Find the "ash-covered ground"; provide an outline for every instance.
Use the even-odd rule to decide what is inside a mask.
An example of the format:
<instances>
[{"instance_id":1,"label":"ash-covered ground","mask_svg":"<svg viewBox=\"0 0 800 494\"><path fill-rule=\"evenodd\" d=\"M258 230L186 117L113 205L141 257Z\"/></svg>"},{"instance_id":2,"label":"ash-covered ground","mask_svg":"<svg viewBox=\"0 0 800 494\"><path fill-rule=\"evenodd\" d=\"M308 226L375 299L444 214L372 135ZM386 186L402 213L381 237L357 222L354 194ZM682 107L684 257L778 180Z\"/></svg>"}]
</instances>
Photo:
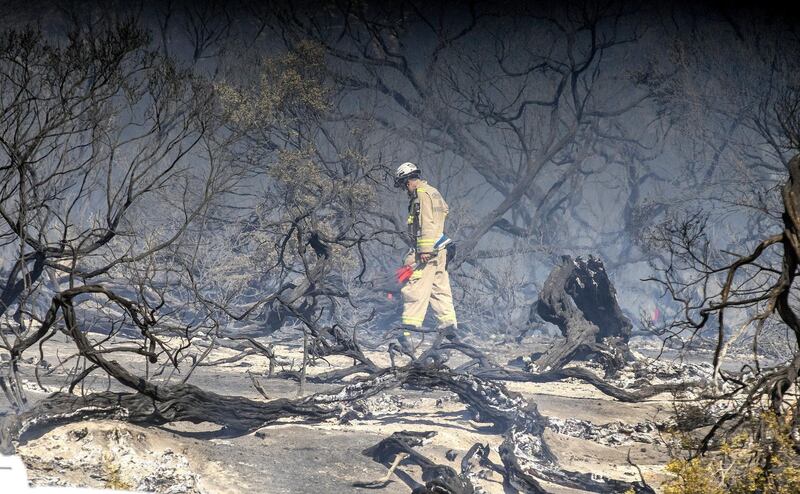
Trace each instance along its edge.
<instances>
[{"instance_id":1,"label":"ash-covered ground","mask_svg":"<svg viewBox=\"0 0 800 494\"><path fill-rule=\"evenodd\" d=\"M173 423L160 427L144 427L119 421L83 421L25 434L17 450L28 467L32 485L64 485L114 488L166 493L219 493L259 492L282 493L355 492L375 491L353 486L382 479L388 470L361 452L397 431L434 431L436 435L418 450L434 461L457 469L464 454L475 443L488 444L492 451L490 459L500 464L497 450L502 438L472 416L456 395L445 391L394 389L351 405L357 413L342 413L340 417L312 425L286 421L245 435L231 436L214 424ZM577 380L542 384L509 382L506 386L537 405L540 412L550 420L544 437L565 470L598 474L626 481L644 480L657 489L668 477L664 470L670 456L667 447L675 396L666 393L638 403L622 403ZM298 397L298 383L286 379L266 377L268 361L252 355L238 362L197 368L189 381L209 391L264 400L251 383L254 375L270 399ZM41 382L50 392L63 385L68 366L57 366L58 358L70 354L70 344L60 336L61 340L45 346L45 367L38 368ZM651 380L692 379L688 372L703 372L703 367L679 368L666 361L654 363L647 375ZM403 493L412 491L403 478L421 481L419 467L401 463L388 485L378 492ZM489 353L499 361L539 349L537 344L494 344ZM503 493L503 477L488 469L480 469L476 484L487 493ZM30 396L34 400L47 395L37 384L31 362L22 369ZM308 369L310 375L349 365L351 360L334 356ZM274 351L287 363L302 361L302 348L277 346ZM84 391L103 391L110 385L105 379L88 379ZM616 385L643 385L634 371L623 373ZM307 383L304 395L334 389L338 386ZM378 364L389 365L387 354L379 349L368 354ZM653 344L635 338L632 349L653 352ZM218 348L209 361L232 356L237 352ZM551 492L580 492L544 483ZM458 365L460 356L454 354L447 365Z\"/></svg>"}]
</instances>

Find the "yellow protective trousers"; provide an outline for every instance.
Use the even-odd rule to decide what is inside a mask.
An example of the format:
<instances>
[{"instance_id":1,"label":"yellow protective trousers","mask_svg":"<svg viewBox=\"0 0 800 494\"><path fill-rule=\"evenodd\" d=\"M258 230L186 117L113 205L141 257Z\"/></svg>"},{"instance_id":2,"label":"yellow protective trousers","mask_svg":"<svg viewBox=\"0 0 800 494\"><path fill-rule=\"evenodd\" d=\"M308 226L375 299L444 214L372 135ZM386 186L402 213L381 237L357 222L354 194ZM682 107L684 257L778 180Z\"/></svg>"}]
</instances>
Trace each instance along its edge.
<instances>
[{"instance_id":1,"label":"yellow protective trousers","mask_svg":"<svg viewBox=\"0 0 800 494\"><path fill-rule=\"evenodd\" d=\"M402 324L418 328L422 326L429 305L431 306L441 326L456 325L457 321L454 308L448 272L445 270L446 258L446 250L442 249L428 263L420 264L401 291L403 302ZM406 265L413 264L415 254L411 254L406 260Z\"/></svg>"}]
</instances>

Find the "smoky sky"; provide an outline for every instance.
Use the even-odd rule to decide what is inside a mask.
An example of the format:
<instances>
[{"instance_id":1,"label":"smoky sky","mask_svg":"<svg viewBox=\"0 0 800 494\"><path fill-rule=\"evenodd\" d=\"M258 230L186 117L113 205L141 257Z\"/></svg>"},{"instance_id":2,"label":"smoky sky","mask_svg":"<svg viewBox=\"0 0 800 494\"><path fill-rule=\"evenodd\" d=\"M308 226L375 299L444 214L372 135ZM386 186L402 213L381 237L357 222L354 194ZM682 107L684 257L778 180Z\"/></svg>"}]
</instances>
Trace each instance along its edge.
<instances>
[{"instance_id":1,"label":"smoky sky","mask_svg":"<svg viewBox=\"0 0 800 494\"><path fill-rule=\"evenodd\" d=\"M758 19L777 28L791 26L800 20L800 9L789 2L676 1L664 2L562 1L366 1L357 3L368 11L392 13L404 12L442 22L456 22L468 18L471 13L510 18L506 21L512 26L511 16L547 16L559 13L575 13L619 4L639 19L655 24L668 23L690 29L702 29L705 23L724 22L736 29L742 24ZM180 17L190 11L194 15L209 15L243 30L264 29L255 18L280 8L284 8L296 13L328 12L332 15L355 3L349 2L311 0L305 1L213 0L159 0L141 1L107 0L90 1L80 0L3 0L0 4L6 26L18 26L30 23L38 24L45 29L56 28L67 19L91 19L131 17L146 23L165 16Z\"/></svg>"},{"instance_id":2,"label":"smoky sky","mask_svg":"<svg viewBox=\"0 0 800 494\"><path fill-rule=\"evenodd\" d=\"M605 59L608 85L597 88L622 101L630 95L613 87L614 82L646 68L650 60L667 57L663 32L691 40L702 39L719 54L738 40L760 42L760 38L780 41L782 35L798 37L799 26L797 10L765 2L474 2L414 1L407 2L293 1L10 1L0 2L0 23L6 29L34 26L56 39L67 34L75 25L85 30L101 29L104 24L129 19L150 32L154 45L172 57L191 62L197 71L246 84L258 79L258 70L247 62L284 51L304 35L301 29L290 33L283 27L295 17L304 19L317 37L326 36L333 46L349 31L355 37L364 29L357 17L344 13L354 7L380 26L403 25L403 36L397 47L416 71L421 69L421 60L435 56L437 46L431 32L443 27L460 46L454 57L464 55L466 65L471 55L492 51L498 35L513 37L539 19L557 18L579 23L582 16L601 8L620 13L609 22L621 22L618 31L635 33L643 43L621 51L617 58ZM603 170L605 161L617 160L621 149L602 149L608 155L588 159L571 177L563 172L568 168L556 158L539 174L523 204L502 218L509 222L535 220L552 238L536 232L542 243L553 243L569 254L601 253L614 273L636 284L649 273L642 267L646 256L630 254L635 220L648 225L660 219L655 214L669 206L686 202L686 197L672 192L686 188L685 174L693 172L694 163L683 156L692 142L667 143L648 169L631 167L632 175L650 173L660 178L658 186L645 185L633 193L619 184L633 180L617 169ZM491 186L452 151L433 153L415 140L392 137L372 157L384 161L388 177L392 164L410 160L420 162L427 175L451 198L466 195L462 204L454 199L454 208L473 223L504 200L501 196L517 182L510 165ZM647 141L651 136L636 131L658 123L659 132L673 124L673 111L656 108L650 102L621 121L638 141ZM403 95L390 95L391 102L380 102L380 116L399 128L412 126L411 118L397 109L403 105ZM744 53L701 69L746 73L758 64ZM529 51L545 50L550 39L537 39L533 29L526 41L515 44L510 57L523 59ZM363 93L355 90L337 102L337 110L348 115L363 105ZM459 30L468 28L476 15L492 27L486 33L459 38ZM690 158L712 171L701 170L698 175L715 173L725 179L725 158L715 169L704 156ZM542 280L550 266L542 254L526 265ZM509 163L517 159L518 150L497 140L491 144ZM458 66L459 58L452 58L453 78L462 77L459 68L478 72L485 67ZM491 141L498 136L490 122L475 138ZM404 196L386 196L396 212L402 212ZM464 169L457 182L444 181L450 171ZM382 82L395 83L398 92L406 87L389 73ZM483 244L502 245L509 239L495 235ZM508 99L514 99L513 89L498 86L497 93L508 92ZM569 215L558 205L575 203ZM535 98L540 88L534 85L526 89ZM735 216L729 222L740 228L743 220ZM384 40L392 50L396 41L390 37ZM718 129L727 130L728 124L724 117ZM711 189L701 185L696 189L704 192ZM507 95L493 95L500 101ZM441 99L449 104L447 93Z\"/></svg>"}]
</instances>

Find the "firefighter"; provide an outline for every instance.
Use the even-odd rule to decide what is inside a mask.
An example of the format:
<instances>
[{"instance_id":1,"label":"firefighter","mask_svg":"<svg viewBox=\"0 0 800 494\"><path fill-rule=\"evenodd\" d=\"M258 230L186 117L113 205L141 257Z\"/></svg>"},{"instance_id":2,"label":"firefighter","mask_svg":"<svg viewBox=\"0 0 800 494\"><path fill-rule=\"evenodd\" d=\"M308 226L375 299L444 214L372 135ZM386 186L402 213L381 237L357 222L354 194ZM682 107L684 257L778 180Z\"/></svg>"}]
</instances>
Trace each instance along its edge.
<instances>
[{"instance_id":1,"label":"firefighter","mask_svg":"<svg viewBox=\"0 0 800 494\"><path fill-rule=\"evenodd\" d=\"M411 328L421 328L430 304L438 321L439 342L443 336L451 340L456 338L457 323L447 268L447 249L442 247L450 242L444 234L444 223L449 210L447 204L438 190L420 178L422 172L414 163L406 162L399 166L395 175L395 186L406 190L410 199L407 218L408 232L414 244L404 260L404 266L414 266L414 270L406 284L402 287L403 308L402 317L403 331L398 340L404 352L413 358L413 351L409 338Z\"/></svg>"}]
</instances>

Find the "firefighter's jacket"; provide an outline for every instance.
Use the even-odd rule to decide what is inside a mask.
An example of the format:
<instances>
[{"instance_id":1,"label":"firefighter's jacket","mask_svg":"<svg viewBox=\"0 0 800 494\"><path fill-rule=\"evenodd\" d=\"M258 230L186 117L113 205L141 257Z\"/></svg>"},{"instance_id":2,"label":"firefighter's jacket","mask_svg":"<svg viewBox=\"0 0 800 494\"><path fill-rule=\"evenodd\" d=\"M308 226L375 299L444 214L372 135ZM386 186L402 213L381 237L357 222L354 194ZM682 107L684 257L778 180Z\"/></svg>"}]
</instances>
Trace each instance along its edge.
<instances>
[{"instance_id":1,"label":"firefighter's jacket","mask_svg":"<svg viewBox=\"0 0 800 494\"><path fill-rule=\"evenodd\" d=\"M410 199L408 222L409 232L415 244L415 250L406 257L405 264L410 265L417 262L416 267L408 281L401 290L403 301L402 324L419 328L423 325L428 307L431 306L441 326L456 325L457 321L453 303L449 276L446 270L447 260L447 252L444 248L434 255L426 262L420 262L419 253L434 253L434 246L443 234L444 225L449 209L439 191L422 180Z\"/></svg>"},{"instance_id":2,"label":"firefighter's jacket","mask_svg":"<svg viewBox=\"0 0 800 494\"><path fill-rule=\"evenodd\" d=\"M445 221L449 209L447 204L437 189L431 186L426 181L422 181L412 195L409 203L408 228L409 233L415 244L416 254L433 252L435 244L443 234Z\"/></svg>"}]
</instances>

